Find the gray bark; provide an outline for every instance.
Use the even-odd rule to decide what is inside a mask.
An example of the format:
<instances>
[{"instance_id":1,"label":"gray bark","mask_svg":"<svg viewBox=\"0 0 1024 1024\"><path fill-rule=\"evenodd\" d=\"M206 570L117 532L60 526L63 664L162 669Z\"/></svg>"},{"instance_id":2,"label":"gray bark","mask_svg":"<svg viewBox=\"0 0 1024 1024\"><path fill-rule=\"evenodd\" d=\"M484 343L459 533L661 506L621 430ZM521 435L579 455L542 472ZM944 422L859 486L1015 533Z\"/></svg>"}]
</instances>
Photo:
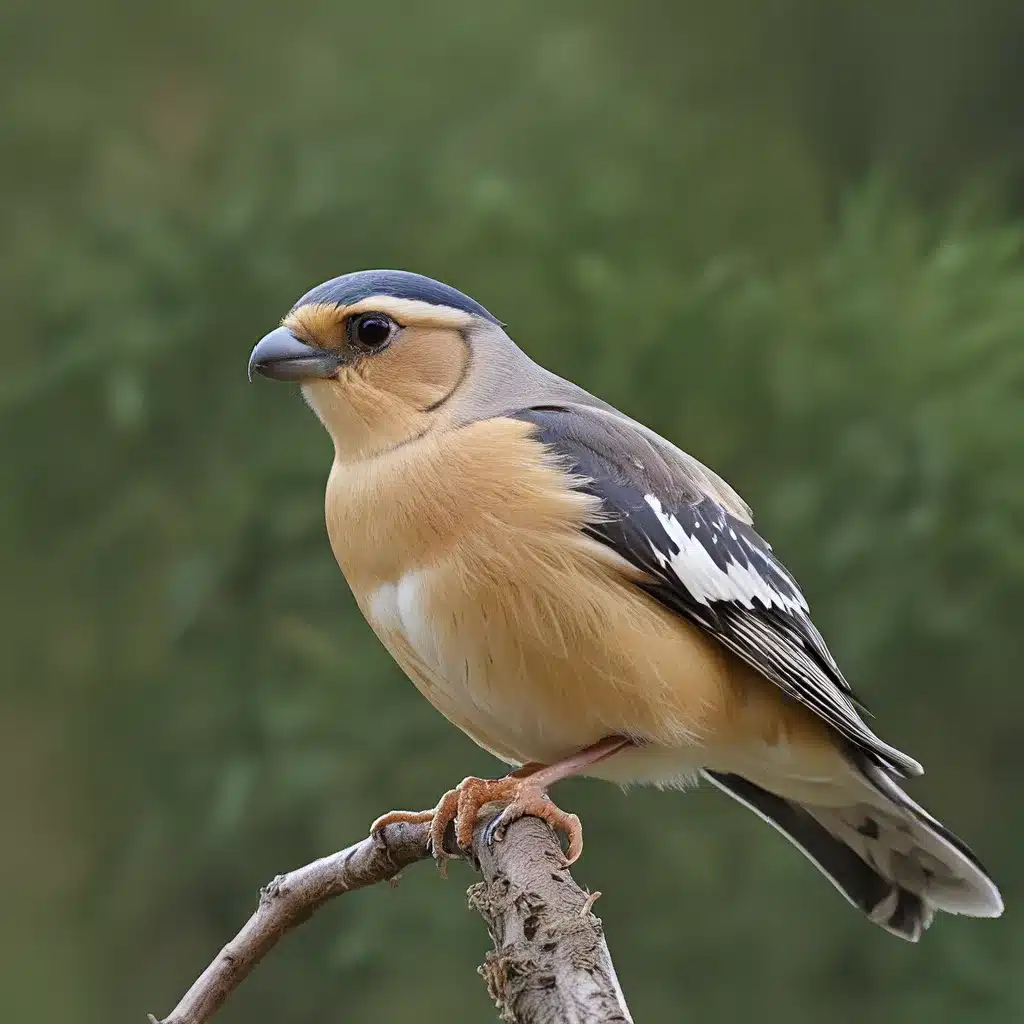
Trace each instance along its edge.
<instances>
[{"instance_id":1,"label":"gray bark","mask_svg":"<svg viewBox=\"0 0 1024 1024\"><path fill-rule=\"evenodd\" d=\"M633 1023L603 935L602 923L590 910L599 893L586 894L562 865L560 850L550 829L537 818L524 818L510 826L504 842L488 847L482 840L482 828L478 826L474 849L478 854L483 880L469 889L469 900L488 925L494 947L480 969L503 1020L511 1024L562 1024Z\"/></svg>"}]
</instances>

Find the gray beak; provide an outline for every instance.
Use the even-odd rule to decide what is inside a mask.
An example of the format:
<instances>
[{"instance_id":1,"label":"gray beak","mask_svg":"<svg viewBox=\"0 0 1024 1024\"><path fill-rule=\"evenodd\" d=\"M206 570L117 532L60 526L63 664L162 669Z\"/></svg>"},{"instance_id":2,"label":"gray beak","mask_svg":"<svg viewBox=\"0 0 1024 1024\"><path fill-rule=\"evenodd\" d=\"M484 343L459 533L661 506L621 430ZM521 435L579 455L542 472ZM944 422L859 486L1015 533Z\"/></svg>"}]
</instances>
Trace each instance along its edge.
<instances>
[{"instance_id":1,"label":"gray beak","mask_svg":"<svg viewBox=\"0 0 1024 1024\"><path fill-rule=\"evenodd\" d=\"M279 327L262 338L253 349L248 364L248 375L251 382L254 372L272 379L286 381L298 381L317 378L332 378L340 366L340 358L337 354L309 346L300 341L285 327Z\"/></svg>"}]
</instances>

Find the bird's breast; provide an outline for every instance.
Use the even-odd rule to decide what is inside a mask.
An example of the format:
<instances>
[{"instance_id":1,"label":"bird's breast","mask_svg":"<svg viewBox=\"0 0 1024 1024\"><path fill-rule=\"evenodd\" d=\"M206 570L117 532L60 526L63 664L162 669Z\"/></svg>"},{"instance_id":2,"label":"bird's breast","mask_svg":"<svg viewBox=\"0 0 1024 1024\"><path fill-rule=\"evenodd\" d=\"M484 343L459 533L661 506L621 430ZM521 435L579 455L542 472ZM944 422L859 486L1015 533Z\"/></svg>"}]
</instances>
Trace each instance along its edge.
<instances>
[{"instance_id":1,"label":"bird's breast","mask_svg":"<svg viewBox=\"0 0 1024 1024\"><path fill-rule=\"evenodd\" d=\"M619 557L583 533L583 526L600 513L597 499L582 493L520 421L494 420L412 442L371 461L334 465L327 493L327 524L335 555L367 620L396 661L434 706L482 746L509 762L552 762L611 734L627 734L644 743L651 758L670 750L666 764L649 768L652 778L682 774L680 750L694 751L718 743L750 707L734 662L716 642L644 593ZM620 782L648 771L627 769Z\"/></svg>"}]
</instances>

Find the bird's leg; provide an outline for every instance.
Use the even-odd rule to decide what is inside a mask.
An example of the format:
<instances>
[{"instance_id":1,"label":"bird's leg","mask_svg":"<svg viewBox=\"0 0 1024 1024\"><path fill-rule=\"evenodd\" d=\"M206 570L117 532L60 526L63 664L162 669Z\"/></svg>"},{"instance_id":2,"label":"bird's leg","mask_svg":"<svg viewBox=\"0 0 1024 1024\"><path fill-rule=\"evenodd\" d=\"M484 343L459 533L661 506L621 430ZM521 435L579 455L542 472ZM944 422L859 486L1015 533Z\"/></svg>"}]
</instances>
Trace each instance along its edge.
<instances>
[{"instance_id":1,"label":"bird's leg","mask_svg":"<svg viewBox=\"0 0 1024 1024\"><path fill-rule=\"evenodd\" d=\"M486 835L487 842L502 842L509 826L515 821L527 815L539 817L555 829L564 831L568 839L566 865L574 863L582 853L583 843L581 822L577 815L565 812L556 806L547 794L547 789L556 782L572 776L632 745L632 740L619 736L608 737L549 766L542 767L526 776L515 780L515 787L511 801L497 817L490 822Z\"/></svg>"},{"instance_id":2,"label":"bird's leg","mask_svg":"<svg viewBox=\"0 0 1024 1024\"><path fill-rule=\"evenodd\" d=\"M501 841L509 825L519 818L528 815L539 817L555 829L566 832L569 842L567 863L575 862L582 850L582 830L579 818L558 808L547 795L546 789L556 782L576 774L631 744L630 740L620 737L609 737L549 766L530 762L503 778L490 780L470 776L444 795L433 810L417 812L393 811L377 819L371 829L371 833L395 822L422 823L431 821L430 840L435 856L444 864L443 839L447 826L454 821L457 843L463 850L471 847L477 816L482 806L497 801L506 801L508 805L488 828L488 841Z\"/></svg>"}]
</instances>

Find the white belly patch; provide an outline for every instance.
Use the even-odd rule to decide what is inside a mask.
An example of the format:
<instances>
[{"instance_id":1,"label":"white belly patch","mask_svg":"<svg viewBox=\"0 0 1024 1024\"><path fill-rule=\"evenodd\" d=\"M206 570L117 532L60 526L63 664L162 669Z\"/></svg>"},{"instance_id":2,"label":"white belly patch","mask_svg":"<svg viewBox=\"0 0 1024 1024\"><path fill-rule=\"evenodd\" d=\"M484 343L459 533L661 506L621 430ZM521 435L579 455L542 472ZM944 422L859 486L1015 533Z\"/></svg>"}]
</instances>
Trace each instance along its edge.
<instances>
[{"instance_id":1,"label":"white belly patch","mask_svg":"<svg viewBox=\"0 0 1024 1024\"><path fill-rule=\"evenodd\" d=\"M428 580L429 570L413 570L406 573L395 583L382 585L373 594L370 609L376 626L385 631L397 631L402 635L422 660L439 673L443 671L443 660L437 635L433 628L425 606L424 593Z\"/></svg>"},{"instance_id":2,"label":"white belly patch","mask_svg":"<svg viewBox=\"0 0 1024 1024\"><path fill-rule=\"evenodd\" d=\"M369 599L368 618L387 645L390 638L400 638L413 657L411 661L398 649L392 651L419 689L442 713L493 754L516 763L537 758L538 738L544 748L552 744L562 754L590 742L589 737L578 745L574 736L547 737L554 724L543 708L523 699L521 658L498 653L500 627L493 619L486 623L477 618L473 601L457 609L451 608L447 618L437 622L437 587L447 584L444 566L415 569L404 573L396 582L379 586Z\"/></svg>"}]
</instances>

